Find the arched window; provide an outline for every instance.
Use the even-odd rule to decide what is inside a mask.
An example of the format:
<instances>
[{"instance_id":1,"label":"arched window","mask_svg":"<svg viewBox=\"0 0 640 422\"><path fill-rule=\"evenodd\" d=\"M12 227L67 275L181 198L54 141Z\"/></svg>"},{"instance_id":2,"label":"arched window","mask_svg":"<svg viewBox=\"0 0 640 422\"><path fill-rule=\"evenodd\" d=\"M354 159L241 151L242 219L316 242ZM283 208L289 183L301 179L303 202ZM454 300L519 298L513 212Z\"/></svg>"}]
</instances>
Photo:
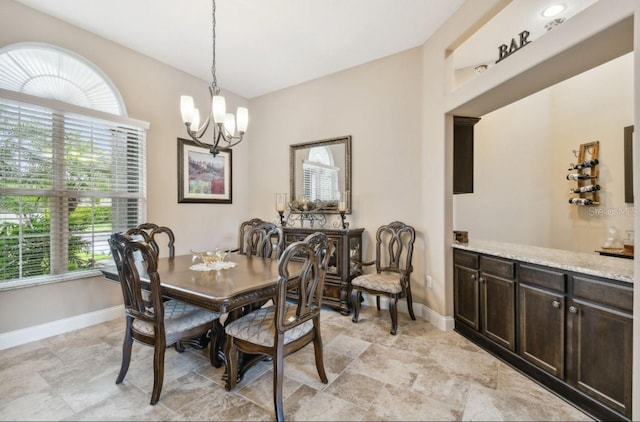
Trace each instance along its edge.
<instances>
[{"instance_id":1,"label":"arched window","mask_svg":"<svg viewBox=\"0 0 640 422\"><path fill-rule=\"evenodd\" d=\"M334 162L333 157L329 148L324 146L310 148L308 159L303 161L302 167L303 171L302 190L303 198L308 198L314 200L319 199L323 201L338 200L338 178L339 168L334 166Z\"/></svg>"},{"instance_id":2,"label":"arched window","mask_svg":"<svg viewBox=\"0 0 640 422\"><path fill-rule=\"evenodd\" d=\"M145 184L145 148L147 123L128 118L120 95L108 78L95 66L76 54L54 46L38 43L19 43L0 49L0 289L27 284L37 284L98 274L96 269L102 264L111 263L107 240L111 232L137 225L145 216L146 197Z\"/></svg>"}]
</instances>

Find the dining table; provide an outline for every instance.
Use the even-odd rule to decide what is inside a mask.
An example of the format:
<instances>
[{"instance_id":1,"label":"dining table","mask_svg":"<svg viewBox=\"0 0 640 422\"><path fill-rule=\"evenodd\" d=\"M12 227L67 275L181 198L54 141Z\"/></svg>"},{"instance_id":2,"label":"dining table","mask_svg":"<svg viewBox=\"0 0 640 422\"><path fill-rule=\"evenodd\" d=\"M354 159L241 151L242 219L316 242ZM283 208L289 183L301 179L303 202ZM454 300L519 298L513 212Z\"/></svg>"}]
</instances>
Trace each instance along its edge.
<instances>
[{"instance_id":1,"label":"dining table","mask_svg":"<svg viewBox=\"0 0 640 422\"><path fill-rule=\"evenodd\" d=\"M228 255L222 269L206 269L203 264L198 265L193 263L193 254L159 258L157 270L161 283L161 293L165 298L177 300L205 309L222 314L226 314L225 325L252 310L256 309L275 297L279 277L278 260L235 253ZM239 360L238 371L239 379L255 363L265 358L264 356L242 354ZM229 383L227 360L224 354L225 335L224 332L213 334L222 336L217 353L220 358L225 364L225 372L224 379ZM107 280L120 283L116 265L102 267L101 271ZM150 282L143 264L138 264L140 279L143 288L149 289ZM290 261L289 272L295 277L296 271L302 268L302 262ZM220 265L212 265L211 268L220 268Z\"/></svg>"}]
</instances>

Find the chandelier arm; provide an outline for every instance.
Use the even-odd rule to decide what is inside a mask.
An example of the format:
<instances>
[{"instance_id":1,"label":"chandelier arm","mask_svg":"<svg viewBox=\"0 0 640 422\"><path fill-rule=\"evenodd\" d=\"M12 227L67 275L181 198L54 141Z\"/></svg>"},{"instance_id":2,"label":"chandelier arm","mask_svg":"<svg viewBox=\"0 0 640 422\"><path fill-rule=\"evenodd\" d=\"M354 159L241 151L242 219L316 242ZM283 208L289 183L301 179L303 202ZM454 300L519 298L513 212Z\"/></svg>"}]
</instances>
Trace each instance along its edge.
<instances>
[{"instance_id":1,"label":"chandelier arm","mask_svg":"<svg viewBox=\"0 0 640 422\"><path fill-rule=\"evenodd\" d=\"M188 131L188 134L193 141L195 143L200 147L209 149L210 147L211 149L212 145L205 143L200 140L200 138L196 137L193 135L193 131Z\"/></svg>"},{"instance_id":2,"label":"chandelier arm","mask_svg":"<svg viewBox=\"0 0 640 422\"><path fill-rule=\"evenodd\" d=\"M192 137L195 137L199 139L203 137L208 128L211 121L211 116L209 115L203 124L203 126L197 130L193 131L195 130L188 129L188 131Z\"/></svg>"},{"instance_id":3,"label":"chandelier arm","mask_svg":"<svg viewBox=\"0 0 640 422\"><path fill-rule=\"evenodd\" d=\"M227 148L230 148L234 146L239 144L243 139L243 133L242 135L234 137L232 137L228 140L224 139L228 142L228 144ZM235 142L230 142L233 140L238 140Z\"/></svg>"}]
</instances>

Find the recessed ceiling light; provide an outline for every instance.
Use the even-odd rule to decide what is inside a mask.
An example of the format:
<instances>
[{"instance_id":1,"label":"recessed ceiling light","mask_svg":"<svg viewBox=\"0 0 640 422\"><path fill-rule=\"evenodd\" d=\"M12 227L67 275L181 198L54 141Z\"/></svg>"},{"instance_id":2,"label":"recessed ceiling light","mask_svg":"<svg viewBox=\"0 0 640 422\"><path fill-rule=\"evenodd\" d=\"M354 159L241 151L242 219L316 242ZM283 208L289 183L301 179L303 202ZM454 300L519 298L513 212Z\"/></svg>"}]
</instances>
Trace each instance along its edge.
<instances>
[{"instance_id":1,"label":"recessed ceiling light","mask_svg":"<svg viewBox=\"0 0 640 422\"><path fill-rule=\"evenodd\" d=\"M557 15L563 11L565 10L566 6L563 4L554 4L542 10L542 16L545 17L551 17Z\"/></svg>"}]
</instances>

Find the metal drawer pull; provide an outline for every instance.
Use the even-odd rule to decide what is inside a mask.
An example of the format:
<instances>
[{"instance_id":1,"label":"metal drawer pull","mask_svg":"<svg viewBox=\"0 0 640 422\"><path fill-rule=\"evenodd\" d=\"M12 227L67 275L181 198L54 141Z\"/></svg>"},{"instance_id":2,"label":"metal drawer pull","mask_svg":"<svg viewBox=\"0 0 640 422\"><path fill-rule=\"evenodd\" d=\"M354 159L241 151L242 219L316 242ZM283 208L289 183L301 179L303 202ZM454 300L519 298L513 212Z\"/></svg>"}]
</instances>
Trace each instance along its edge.
<instances>
[{"instance_id":1,"label":"metal drawer pull","mask_svg":"<svg viewBox=\"0 0 640 422\"><path fill-rule=\"evenodd\" d=\"M578 310L578 308L574 306L570 306L569 308L569 312L576 314L577 314Z\"/></svg>"},{"instance_id":2,"label":"metal drawer pull","mask_svg":"<svg viewBox=\"0 0 640 422\"><path fill-rule=\"evenodd\" d=\"M559 308L561 307L561 303L559 301L555 300L553 301L552 302L552 306L555 308Z\"/></svg>"},{"instance_id":3,"label":"metal drawer pull","mask_svg":"<svg viewBox=\"0 0 640 422\"><path fill-rule=\"evenodd\" d=\"M483 283L484 281L484 280L481 276L478 280L479 283Z\"/></svg>"},{"instance_id":4,"label":"metal drawer pull","mask_svg":"<svg viewBox=\"0 0 640 422\"><path fill-rule=\"evenodd\" d=\"M476 275L474 274L473 273L470 277L471 280L475 280L476 279Z\"/></svg>"}]
</instances>

